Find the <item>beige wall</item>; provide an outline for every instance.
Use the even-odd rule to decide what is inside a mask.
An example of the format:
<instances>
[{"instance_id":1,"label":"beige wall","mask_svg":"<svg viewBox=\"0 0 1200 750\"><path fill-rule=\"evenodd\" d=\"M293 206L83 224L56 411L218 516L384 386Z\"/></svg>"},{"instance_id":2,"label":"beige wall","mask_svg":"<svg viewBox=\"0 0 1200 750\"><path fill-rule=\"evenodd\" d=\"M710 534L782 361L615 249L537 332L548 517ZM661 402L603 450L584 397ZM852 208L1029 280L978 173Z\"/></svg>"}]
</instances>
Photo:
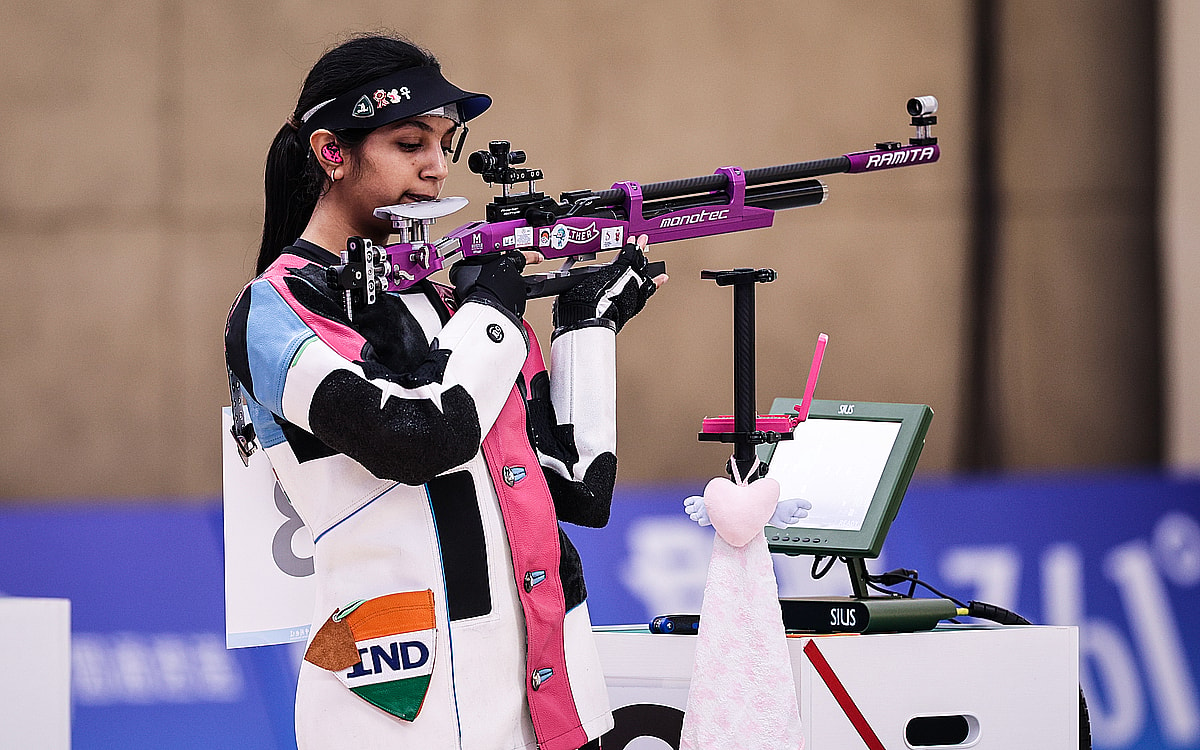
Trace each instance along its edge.
<instances>
[{"instance_id":1,"label":"beige wall","mask_svg":"<svg viewBox=\"0 0 1200 750\"><path fill-rule=\"evenodd\" d=\"M293 105L301 79L320 52L346 30L392 27L435 51L454 82L492 94L497 104L472 128L472 146L509 138L546 172L547 192L694 176L727 164L755 167L834 155L909 136L904 101L917 93L939 96L943 160L935 166L872 175L832 177L826 206L779 213L773 229L661 247L673 280L620 338L620 477L626 481L709 477L719 471L725 449L694 440L702 417L731 410L730 292L698 279L699 269L751 265L778 269L780 281L758 288L759 406L778 396L799 395L818 331L831 337L817 397L929 403L937 411L920 471L950 472L974 422L962 413L972 104L970 5L956 2L757 2L612 2L278 3L82 2L61 5L9 0L0 12L6 158L0 161L0 238L11 281L1 300L3 369L0 497L210 495L220 492L218 409L227 402L220 335L227 307L252 268L261 209L261 168L268 143ZM1136 1L1101 3L1005 3L1005 137L1002 302L997 314L1005 466L1090 465L1147 460L1127 442L1131 425L1157 423L1145 372L1129 374L1116 347L1145 328L1144 294L1125 300L1123 280L1143 273L1136 259L1151 207L1129 204L1122 161L1080 170L1105 141L1126 144L1105 98L1138 90L1146 49L1122 36ZM491 193L461 165L445 192L469 197L478 216ZM529 317L548 334L549 303L531 303ZM1105 409L1115 402L1131 413L1114 417ZM1047 418L1032 406L1057 402Z\"/></svg>"}]
</instances>

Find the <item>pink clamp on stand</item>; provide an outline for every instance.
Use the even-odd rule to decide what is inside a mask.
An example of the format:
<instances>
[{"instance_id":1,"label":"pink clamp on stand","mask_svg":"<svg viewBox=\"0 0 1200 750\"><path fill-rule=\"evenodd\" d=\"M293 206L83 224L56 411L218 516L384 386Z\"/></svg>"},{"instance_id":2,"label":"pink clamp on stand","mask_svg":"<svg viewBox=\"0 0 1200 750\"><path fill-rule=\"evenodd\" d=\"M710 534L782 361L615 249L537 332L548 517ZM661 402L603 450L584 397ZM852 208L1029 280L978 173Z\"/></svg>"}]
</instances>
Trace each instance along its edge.
<instances>
[{"instance_id":1,"label":"pink clamp on stand","mask_svg":"<svg viewBox=\"0 0 1200 750\"><path fill-rule=\"evenodd\" d=\"M762 442L770 443L792 438L792 432L800 422L806 421L810 410L828 338L828 334L820 333L818 338L801 404L795 405L796 414L777 414L757 415L755 419L755 431L752 435L762 433ZM699 438L702 441L713 441L730 442L736 434L735 429L735 417L728 415L713 417L706 417L703 421L702 431Z\"/></svg>"},{"instance_id":2,"label":"pink clamp on stand","mask_svg":"<svg viewBox=\"0 0 1200 750\"><path fill-rule=\"evenodd\" d=\"M810 408L819 374L824 353L828 340L828 334L820 333L818 338L805 389L801 404L794 407L797 413L792 419L791 424L793 428L800 422L806 421Z\"/></svg>"}]
</instances>

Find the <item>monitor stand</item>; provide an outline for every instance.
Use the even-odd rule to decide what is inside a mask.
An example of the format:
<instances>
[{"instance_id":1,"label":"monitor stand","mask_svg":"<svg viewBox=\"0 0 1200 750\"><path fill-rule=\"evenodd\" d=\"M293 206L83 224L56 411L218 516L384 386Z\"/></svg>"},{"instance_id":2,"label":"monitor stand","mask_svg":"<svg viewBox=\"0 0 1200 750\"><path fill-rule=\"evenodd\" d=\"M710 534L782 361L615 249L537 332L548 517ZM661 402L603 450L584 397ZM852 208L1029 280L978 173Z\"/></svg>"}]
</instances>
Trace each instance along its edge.
<instances>
[{"instance_id":1,"label":"monitor stand","mask_svg":"<svg viewBox=\"0 0 1200 750\"><path fill-rule=\"evenodd\" d=\"M858 557L844 557L843 560L847 565L852 588L853 596L858 599L865 599L870 598L870 592L868 584L868 572L865 563L864 558Z\"/></svg>"}]
</instances>

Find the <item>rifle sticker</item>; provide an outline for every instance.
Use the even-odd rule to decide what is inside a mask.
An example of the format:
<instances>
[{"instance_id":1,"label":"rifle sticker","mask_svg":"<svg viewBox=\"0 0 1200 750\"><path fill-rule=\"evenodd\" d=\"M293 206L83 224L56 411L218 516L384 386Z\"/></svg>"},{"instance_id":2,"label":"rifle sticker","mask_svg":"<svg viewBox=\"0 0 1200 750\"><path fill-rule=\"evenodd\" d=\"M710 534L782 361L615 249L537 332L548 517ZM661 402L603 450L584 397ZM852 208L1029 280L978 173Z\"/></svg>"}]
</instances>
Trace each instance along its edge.
<instances>
[{"instance_id":1,"label":"rifle sticker","mask_svg":"<svg viewBox=\"0 0 1200 750\"><path fill-rule=\"evenodd\" d=\"M517 227L514 231L514 236L516 247L530 247L534 246L534 235L532 227Z\"/></svg>"},{"instance_id":2,"label":"rifle sticker","mask_svg":"<svg viewBox=\"0 0 1200 750\"><path fill-rule=\"evenodd\" d=\"M609 227L601 229L601 250L618 249L624 245L624 226L617 226L615 227Z\"/></svg>"},{"instance_id":3,"label":"rifle sticker","mask_svg":"<svg viewBox=\"0 0 1200 750\"><path fill-rule=\"evenodd\" d=\"M556 225L551 232L550 241L551 247L556 250L561 250L568 244L586 244L600 236L600 232L594 222L587 227L582 229L567 226L563 224Z\"/></svg>"}]
</instances>

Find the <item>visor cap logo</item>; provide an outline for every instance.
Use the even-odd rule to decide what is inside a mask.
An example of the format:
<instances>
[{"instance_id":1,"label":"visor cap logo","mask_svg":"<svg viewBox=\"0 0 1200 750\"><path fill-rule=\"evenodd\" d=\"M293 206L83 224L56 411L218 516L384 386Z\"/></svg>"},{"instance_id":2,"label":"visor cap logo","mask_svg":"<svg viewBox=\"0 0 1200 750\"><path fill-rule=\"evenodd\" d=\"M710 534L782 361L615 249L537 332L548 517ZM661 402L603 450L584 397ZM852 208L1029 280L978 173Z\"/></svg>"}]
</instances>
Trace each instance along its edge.
<instances>
[{"instance_id":1,"label":"visor cap logo","mask_svg":"<svg viewBox=\"0 0 1200 750\"><path fill-rule=\"evenodd\" d=\"M368 118L373 116L375 110L368 96L364 95L357 100L352 111L352 116L359 118Z\"/></svg>"}]
</instances>

